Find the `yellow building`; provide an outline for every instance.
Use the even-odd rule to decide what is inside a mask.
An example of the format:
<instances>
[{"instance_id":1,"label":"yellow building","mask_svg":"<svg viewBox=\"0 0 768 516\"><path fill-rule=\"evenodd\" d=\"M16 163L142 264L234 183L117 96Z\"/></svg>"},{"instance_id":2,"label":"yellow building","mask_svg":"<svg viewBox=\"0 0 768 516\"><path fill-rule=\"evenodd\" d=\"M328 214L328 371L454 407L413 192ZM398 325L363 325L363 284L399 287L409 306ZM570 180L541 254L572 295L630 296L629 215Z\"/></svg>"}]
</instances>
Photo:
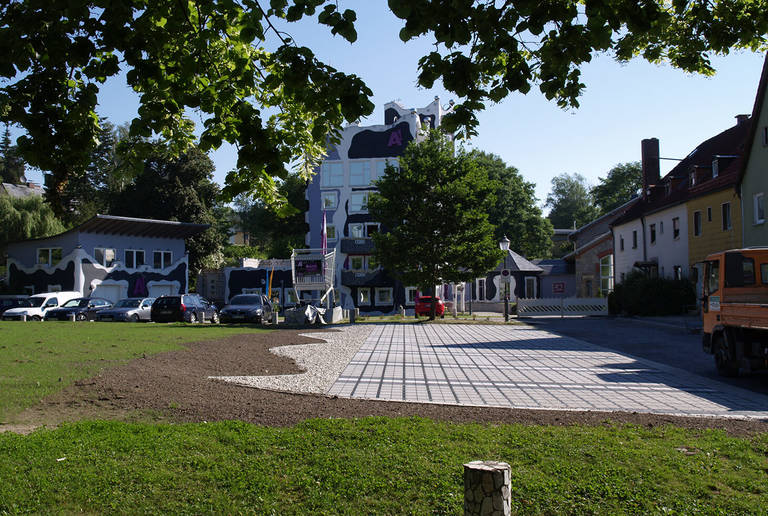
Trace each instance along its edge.
<instances>
[{"instance_id":1,"label":"yellow building","mask_svg":"<svg viewBox=\"0 0 768 516\"><path fill-rule=\"evenodd\" d=\"M706 256L714 252L742 247L742 230L741 201L736 191L735 185L738 178L739 165L742 160L737 160L719 177L713 178L701 184L700 188L691 190L691 196L686 203L688 222L689 261L691 265L704 260Z\"/></svg>"}]
</instances>

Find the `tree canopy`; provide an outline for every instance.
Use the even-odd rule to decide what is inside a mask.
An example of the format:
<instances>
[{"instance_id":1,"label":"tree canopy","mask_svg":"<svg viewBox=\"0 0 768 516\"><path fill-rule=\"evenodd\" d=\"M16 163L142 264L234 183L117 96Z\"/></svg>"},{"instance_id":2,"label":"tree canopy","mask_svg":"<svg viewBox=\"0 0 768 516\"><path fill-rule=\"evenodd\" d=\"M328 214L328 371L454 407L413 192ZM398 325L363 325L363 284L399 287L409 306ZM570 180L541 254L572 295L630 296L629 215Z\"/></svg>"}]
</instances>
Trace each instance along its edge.
<instances>
[{"instance_id":1,"label":"tree canopy","mask_svg":"<svg viewBox=\"0 0 768 516\"><path fill-rule=\"evenodd\" d=\"M595 204L590 188L582 174L575 173L571 174L564 173L552 178L552 189L546 200L546 206L550 208L548 218L555 228L562 229L577 228L590 222L600 216L600 210Z\"/></svg>"},{"instance_id":2,"label":"tree canopy","mask_svg":"<svg viewBox=\"0 0 768 516\"><path fill-rule=\"evenodd\" d=\"M596 203L602 214L607 213L629 201L633 196L637 195L642 187L642 173L640 161L627 163L618 164L611 169L605 178L599 178L600 183L592 189L592 194Z\"/></svg>"},{"instance_id":3,"label":"tree canopy","mask_svg":"<svg viewBox=\"0 0 768 516\"><path fill-rule=\"evenodd\" d=\"M384 268L407 285L414 285L430 292L437 283L468 281L496 267L503 255L494 236L494 228L488 220L487 208L495 202L494 195L499 185L489 179L486 170L477 163L474 156L461 150L454 153L454 144L439 132L433 130L426 140L408 146L399 161L399 168L388 165L384 177L377 182L378 193L372 194L368 202L369 213L388 230L373 235L376 259Z\"/></svg>"},{"instance_id":4,"label":"tree canopy","mask_svg":"<svg viewBox=\"0 0 768 516\"><path fill-rule=\"evenodd\" d=\"M259 248L261 254L274 258L289 258L293 249L303 247L308 227L305 221L305 214L308 208L308 204L305 197L307 183L299 174L290 174L278 185L278 193L287 200L279 209L259 199L252 199L247 196L239 196L235 201L236 212L239 217L241 228L249 233L252 245Z\"/></svg>"},{"instance_id":5,"label":"tree canopy","mask_svg":"<svg viewBox=\"0 0 768 516\"><path fill-rule=\"evenodd\" d=\"M480 151L473 151L472 157L478 165L486 171L490 179L499 185L495 193L495 202L488 206L489 222L496 226L495 238L498 242L506 235L510 241L510 249L529 258L543 258L549 256L553 229L551 223L543 216L540 208L536 205L535 184L526 181L515 167L509 166L498 156Z\"/></svg>"},{"instance_id":6,"label":"tree canopy","mask_svg":"<svg viewBox=\"0 0 768 516\"><path fill-rule=\"evenodd\" d=\"M155 151L145 163L144 171L120 192L111 194L109 198L110 213L114 215L154 219L172 220L215 225L214 209L218 206L219 187L212 181L213 164L208 156L194 147L179 157L174 157L166 151L164 146L155 143ZM221 247L226 239L214 226L202 233L187 239L186 246L189 257L190 271L195 274L205 267L216 267L221 259Z\"/></svg>"},{"instance_id":7,"label":"tree canopy","mask_svg":"<svg viewBox=\"0 0 768 516\"><path fill-rule=\"evenodd\" d=\"M0 181L12 184L20 184L25 176L25 165L23 161L19 156L16 146L12 145L9 128L6 124L2 138L0 138Z\"/></svg>"},{"instance_id":8,"label":"tree canopy","mask_svg":"<svg viewBox=\"0 0 768 516\"><path fill-rule=\"evenodd\" d=\"M276 198L276 178L287 177L286 163L299 162L306 177L343 121L353 121L372 112L371 91L357 76L339 71L318 60L312 51L273 27L278 18L290 22L313 17L333 34L354 43L356 11L339 9L337 0L138 0L114 2L99 0L10 0L0 4L0 120L20 126L26 133L17 140L21 156L31 165L51 173L51 187L47 193L55 208L71 174L86 167L100 131L96 108L103 83L123 72L129 86L140 95L140 108L130 127L131 136L148 138L157 135L165 138L176 156L187 150L195 140L204 152L229 142L238 148L237 168L228 174L224 191L229 196L252 191L268 200ZM763 3L749 0L616 2L445 0L389 0L389 8L404 24L398 36L404 41L425 36L433 40L435 49L419 61L418 86L429 88L438 81L460 98L452 114L443 121L445 130L471 136L477 132L476 112L514 92L527 93L533 86L563 107L575 107L584 88L579 69L597 53L608 53L623 61L639 55L652 62L667 62L687 72L713 73L708 56L735 48L763 49L768 21L768 12ZM201 120L199 139L188 115L192 109ZM136 146L134 164L152 149Z\"/></svg>"}]
</instances>

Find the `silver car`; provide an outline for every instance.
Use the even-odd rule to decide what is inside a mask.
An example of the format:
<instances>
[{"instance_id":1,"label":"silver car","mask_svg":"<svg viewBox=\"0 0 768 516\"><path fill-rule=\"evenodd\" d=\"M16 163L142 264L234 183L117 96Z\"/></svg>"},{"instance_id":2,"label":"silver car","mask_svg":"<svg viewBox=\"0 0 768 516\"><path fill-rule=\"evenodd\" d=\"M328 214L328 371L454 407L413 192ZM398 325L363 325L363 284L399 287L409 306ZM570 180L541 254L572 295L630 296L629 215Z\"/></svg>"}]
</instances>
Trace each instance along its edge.
<instances>
[{"instance_id":1,"label":"silver car","mask_svg":"<svg viewBox=\"0 0 768 516\"><path fill-rule=\"evenodd\" d=\"M99 311L96 315L96 321L126 321L130 322L149 321L151 317L151 306L156 298L126 298L117 302L112 308Z\"/></svg>"}]
</instances>

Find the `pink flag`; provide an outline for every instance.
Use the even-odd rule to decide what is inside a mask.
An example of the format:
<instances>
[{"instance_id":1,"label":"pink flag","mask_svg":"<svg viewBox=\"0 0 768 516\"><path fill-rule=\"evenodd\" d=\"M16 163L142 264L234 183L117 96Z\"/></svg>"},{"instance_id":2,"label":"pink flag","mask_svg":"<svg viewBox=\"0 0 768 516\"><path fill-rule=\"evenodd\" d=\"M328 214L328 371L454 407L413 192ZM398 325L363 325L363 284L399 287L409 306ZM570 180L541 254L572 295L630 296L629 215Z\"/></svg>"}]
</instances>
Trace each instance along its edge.
<instances>
[{"instance_id":1,"label":"pink flag","mask_svg":"<svg viewBox=\"0 0 768 516\"><path fill-rule=\"evenodd\" d=\"M326 212L327 211L323 210L322 226L321 231L321 245L323 254L326 254L327 244L327 229L326 216Z\"/></svg>"}]
</instances>

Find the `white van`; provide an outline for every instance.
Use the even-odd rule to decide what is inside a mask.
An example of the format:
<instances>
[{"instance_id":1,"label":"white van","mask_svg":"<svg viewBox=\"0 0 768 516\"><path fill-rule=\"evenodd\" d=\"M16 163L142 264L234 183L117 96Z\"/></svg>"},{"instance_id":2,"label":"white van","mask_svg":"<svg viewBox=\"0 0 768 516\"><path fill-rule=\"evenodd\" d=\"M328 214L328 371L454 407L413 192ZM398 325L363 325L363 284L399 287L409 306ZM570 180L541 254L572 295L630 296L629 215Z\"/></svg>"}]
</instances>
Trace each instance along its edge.
<instances>
[{"instance_id":1,"label":"white van","mask_svg":"<svg viewBox=\"0 0 768 516\"><path fill-rule=\"evenodd\" d=\"M25 314L27 320L32 320L39 321L43 319L45 314L48 310L62 305L73 298L83 297L80 292L72 291L62 291L60 292L53 292L36 294L29 296L22 306L5 311L2 315L3 321L14 320L21 320Z\"/></svg>"}]
</instances>

